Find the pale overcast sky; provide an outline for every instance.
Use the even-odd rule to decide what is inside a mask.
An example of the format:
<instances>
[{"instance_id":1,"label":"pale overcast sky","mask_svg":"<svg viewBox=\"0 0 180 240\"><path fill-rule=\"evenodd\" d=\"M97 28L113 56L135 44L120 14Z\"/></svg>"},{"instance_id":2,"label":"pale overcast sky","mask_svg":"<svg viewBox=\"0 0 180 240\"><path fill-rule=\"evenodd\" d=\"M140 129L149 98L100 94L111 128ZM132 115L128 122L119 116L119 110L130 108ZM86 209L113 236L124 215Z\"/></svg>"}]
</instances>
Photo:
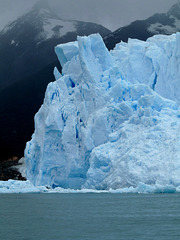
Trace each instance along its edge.
<instances>
[{"instance_id":1,"label":"pale overcast sky","mask_svg":"<svg viewBox=\"0 0 180 240\"><path fill-rule=\"evenodd\" d=\"M95 22L103 25L113 31L122 26L126 25L135 20L145 19L155 13L167 12L170 7L174 4L178 2L178 0L49 0L51 8L55 9L61 18L68 19L72 19L86 21ZM22 15L30 9L37 0L0 0L0 30L9 22L16 19L18 16Z\"/></svg>"}]
</instances>

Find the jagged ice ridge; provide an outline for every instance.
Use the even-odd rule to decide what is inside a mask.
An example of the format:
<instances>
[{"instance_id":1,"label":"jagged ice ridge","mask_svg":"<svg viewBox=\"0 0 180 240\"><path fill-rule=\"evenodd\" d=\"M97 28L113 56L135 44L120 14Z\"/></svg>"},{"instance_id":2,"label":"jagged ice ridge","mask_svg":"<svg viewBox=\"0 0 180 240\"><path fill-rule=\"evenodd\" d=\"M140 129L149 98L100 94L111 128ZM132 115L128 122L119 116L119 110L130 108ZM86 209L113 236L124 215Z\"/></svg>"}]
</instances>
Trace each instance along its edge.
<instances>
[{"instance_id":1,"label":"jagged ice ridge","mask_svg":"<svg viewBox=\"0 0 180 240\"><path fill-rule=\"evenodd\" d=\"M55 187L78 189L96 189L100 190L111 189L136 189L140 186L148 192L156 186L171 189L180 186L180 114L179 110L180 96L180 33L169 36L160 35L152 37L145 42L131 39L126 43L120 42L110 53L106 48L100 35L96 34L85 37L78 37L76 42L58 45L55 49L58 58L63 68L61 76L56 67L54 73L56 80L48 85L43 104L35 117L35 131L30 142L26 144L25 154L27 179L37 186L44 185Z\"/></svg>"}]
</instances>

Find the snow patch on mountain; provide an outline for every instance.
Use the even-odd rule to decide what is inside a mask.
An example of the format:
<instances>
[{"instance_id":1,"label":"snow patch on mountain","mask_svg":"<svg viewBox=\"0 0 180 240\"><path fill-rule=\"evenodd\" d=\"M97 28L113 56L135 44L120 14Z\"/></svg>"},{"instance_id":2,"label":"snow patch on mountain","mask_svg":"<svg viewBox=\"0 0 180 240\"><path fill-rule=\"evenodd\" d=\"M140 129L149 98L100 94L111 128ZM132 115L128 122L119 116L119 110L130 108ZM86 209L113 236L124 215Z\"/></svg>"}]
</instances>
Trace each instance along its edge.
<instances>
[{"instance_id":1,"label":"snow patch on mountain","mask_svg":"<svg viewBox=\"0 0 180 240\"><path fill-rule=\"evenodd\" d=\"M180 19L178 19L172 16L172 18L174 21L173 25L178 29L180 29Z\"/></svg>"},{"instance_id":2,"label":"snow patch on mountain","mask_svg":"<svg viewBox=\"0 0 180 240\"><path fill-rule=\"evenodd\" d=\"M172 34L177 30L177 26L164 25L160 23L153 23L155 24L151 24L148 28L148 31L154 34L158 34L163 32L165 34Z\"/></svg>"},{"instance_id":3,"label":"snow patch on mountain","mask_svg":"<svg viewBox=\"0 0 180 240\"><path fill-rule=\"evenodd\" d=\"M43 24L43 29L46 35L46 39L51 38L54 36L59 37L57 36L61 36L61 37L65 35L69 32L74 32L76 30L73 23L74 22L68 21L57 19L48 19L44 25Z\"/></svg>"},{"instance_id":4,"label":"snow patch on mountain","mask_svg":"<svg viewBox=\"0 0 180 240\"><path fill-rule=\"evenodd\" d=\"M180 30L180 19L179 19L176 17L172 15L170 15L169 18L169 23L167 24L165 24L158 22L151 24L150 25L150 26L146 29L150 32L155 35L156 34L163 34L161 33L165 34L170 35Z\"/></svg>"}]
</instances>

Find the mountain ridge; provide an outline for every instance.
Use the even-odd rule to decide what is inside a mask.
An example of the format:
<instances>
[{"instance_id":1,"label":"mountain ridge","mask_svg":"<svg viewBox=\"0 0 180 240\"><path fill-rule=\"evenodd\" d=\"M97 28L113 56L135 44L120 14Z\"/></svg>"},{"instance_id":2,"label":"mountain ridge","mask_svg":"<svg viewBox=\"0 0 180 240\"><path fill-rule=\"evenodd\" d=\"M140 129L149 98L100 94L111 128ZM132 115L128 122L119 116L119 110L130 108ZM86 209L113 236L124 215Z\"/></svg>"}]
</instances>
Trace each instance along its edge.
<instances>
[{"instance_id":1,"label":"mountain ridge","mask_svg":"<svg viewBox=\"0 0 180 240\"><path fill-rule=\"evenodd\" d=\"M113 49L118 42L122 41L127 42L129 37L130 38L137 39L145 41L148 38L154 36L152 35L161 34L170 35L177 32L178 31L180 31L180 2L177 2L179 3L173 5L167 12L168 13L157 13L150 17L144 20L139 20L135 21L128 25L120 28L116 30L108 35L104 37L104 41L108 49Z\"/></svg>"}]
</instances>

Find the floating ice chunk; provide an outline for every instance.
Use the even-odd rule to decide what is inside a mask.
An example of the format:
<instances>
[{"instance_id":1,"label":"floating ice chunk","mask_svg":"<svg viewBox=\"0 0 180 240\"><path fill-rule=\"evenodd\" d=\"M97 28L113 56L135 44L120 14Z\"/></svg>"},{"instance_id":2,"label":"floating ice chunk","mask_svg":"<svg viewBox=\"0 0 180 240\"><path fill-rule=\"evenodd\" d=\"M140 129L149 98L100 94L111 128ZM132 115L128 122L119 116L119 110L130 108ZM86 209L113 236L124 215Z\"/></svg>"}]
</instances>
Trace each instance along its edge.
<instances>
[{"instance_id":1,"label":"floating ice chunk","mask_svg":"<svg viewBox=\"0 0 180 240\"><path fill-rule=\"evenodd\" d=\"M35 187L30 181L21 181L13 180L10 180L6 181L0 181L0 193L30 193L39 192L43 192L47 191L47 188L43 186L39 187Z\"/></svg>"}]
</instances>

